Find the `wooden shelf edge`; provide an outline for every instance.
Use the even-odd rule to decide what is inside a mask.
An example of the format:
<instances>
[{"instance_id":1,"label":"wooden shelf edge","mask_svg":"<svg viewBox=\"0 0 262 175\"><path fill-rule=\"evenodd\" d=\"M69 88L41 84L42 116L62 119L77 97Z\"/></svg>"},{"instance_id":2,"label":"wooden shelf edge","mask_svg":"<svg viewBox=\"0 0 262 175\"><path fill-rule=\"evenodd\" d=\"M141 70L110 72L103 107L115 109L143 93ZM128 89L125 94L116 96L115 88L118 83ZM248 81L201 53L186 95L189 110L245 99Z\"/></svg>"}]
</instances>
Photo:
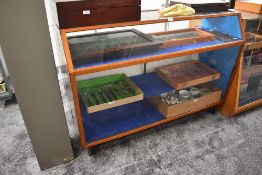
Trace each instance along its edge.
<instances>
[{"instance_id":1,"label":"wooden shelf edge","mask_svg":"<svg viewBox=\"0 0 262 175\"><path fill-rule=\"evenodd\" d=\"M236 114L239 114L243 112L247 111L251 109L259 106L262 105L262 99L259 100L240 107L238 107Z\"/></svg>"},{"instance_id":2,"label":"wooden shelf edge","mask_svg":"<svg viewBox=\"0 0 262 175\"><path fill-rule=\"evenodd\" d=\"M112 136L90 143L84 145L84 148L90 148L95 146L101 144L114 140L127 136L133 134L137 133L144 130L148 129L164 124L178 119L192 114L198 112L214 107L221 105L224 101L223 100L218 102L217 102L194 110L192 111L187 112L173 117L167 118L151 124L141 127L116 135Z\"/></svg>"},{"instance_id":3,"label":"wooden shelf edge","mask_svg":"<svg viewBox=\"0 0 262 175\"><path fill-rule=\"evenodd\" d=\"M195 54L209 51L227 48L244 44L246 42L243 40L239 40L241 41L236 41L228 43L220 44L212 46L208 46L206 47L189 50L180 51L171 53L163 54L160 55L143 58L139 58L131 60L117 62L109 64L94 66L86 68L75 69L71 71L75 73L75 75L80 75L93 73L98 72L115 69L118 68L126 67L135 65L142 64L150 62L158 61L167 59L179 57L187 55Z\"/></svg>"},{"instance_id":4,"label":"wooden shelf edge","mask_svg":"<svg viewBox=\"0 0 262 175\"><path fill-rule=\"evenodd\" d=\"M67 38L66 33L64 30L60 30L60 32L62 43L63 48L67 64L68 70L68 71L70 74L74 74L74 69L72 61L72 59L70 51L68 42Z\"/></svg>"}]
</instances>

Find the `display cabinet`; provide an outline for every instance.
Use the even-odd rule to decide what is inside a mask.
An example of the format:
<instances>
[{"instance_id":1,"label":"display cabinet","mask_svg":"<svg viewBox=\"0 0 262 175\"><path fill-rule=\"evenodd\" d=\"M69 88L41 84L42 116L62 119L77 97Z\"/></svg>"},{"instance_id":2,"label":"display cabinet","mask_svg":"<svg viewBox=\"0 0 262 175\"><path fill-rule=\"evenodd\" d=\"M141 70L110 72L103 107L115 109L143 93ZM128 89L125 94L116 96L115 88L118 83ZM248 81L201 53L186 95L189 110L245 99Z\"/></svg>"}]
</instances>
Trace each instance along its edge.
<instances>
[{"instance_id":1,"label":"display cabinet","mask_svg":"<svg viewBox=\"0 0 262 175\"><path fill-rule=\"evenodd\" d=\"M0 46L0 49L0 80L0 100L4 101L4 102L13 98L14 92L13 86L12 86L9 75L4 58L1 48Z\"/></svg>"},{"instance_id":2,"label":"display cabinet","mask_svg":"<svg viewBox=\"0 0 262 175\"><path fill-rule=\"evenodd\" d=\"M225 105L221 109L222 113L228 116L233 116L240 113L261 105L262 105L262 23L262 15L260 14L250 13L241 11L244 17L245 30L246 40L245 49L243 53L243 58L235 77L234 78L234 82L227 99Z\"/></svg>"},{"instance_id":3,"label":"display cabinet","mask_svg":"<svg viewBox=\"0 0 262 175\"><path fill-rule=\"evenodd\" d=\"M84 148L91 148L97 145L166 123L197 112L223 105L229 89L232 85L232 80L240 60L240 54L244 47L245 37L243 33L243 26L240 14L231 12L203 14L170 18L161 18L157 11L146 11L141 13L141 21L136 21L65 29L61 30L62 41L67 61L80 135L81 143ZM197 26L192 26L194 19Z\"/></svg>"},{"instance_id":4,"label":"display cabinet","mask_svg":"<svg viewBox=\"0 0 262 175\"><path fill-rule=\"evenodd\" d=\"M235 9L241 10L254 13L258 14L262 14L262 1L260 0L236 0L235 5Z\"/></svg>"}]
</instances>

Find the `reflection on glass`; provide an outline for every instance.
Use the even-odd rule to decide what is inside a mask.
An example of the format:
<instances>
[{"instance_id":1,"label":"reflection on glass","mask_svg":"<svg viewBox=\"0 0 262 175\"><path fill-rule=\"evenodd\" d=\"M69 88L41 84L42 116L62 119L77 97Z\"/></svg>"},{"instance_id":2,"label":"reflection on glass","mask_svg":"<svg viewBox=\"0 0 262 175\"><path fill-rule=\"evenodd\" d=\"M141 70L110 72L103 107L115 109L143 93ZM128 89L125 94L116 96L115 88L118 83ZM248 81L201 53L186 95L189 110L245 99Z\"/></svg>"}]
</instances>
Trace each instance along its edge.
<instances>
[{"instance_id":1,"label":"reflection on glass","mask_svg":"<svg viewBox=\"0 0 262 175\"><path fill-rule=\"evenodd\" d=\"M258 100L262 99L262 38L261 23L261 19L262 18L247 22L248 26L247 27L248 31L246 34L246 48L244 54L244 58L242 74L242 78L241 82L240 91L239 106L247 105L248 104Z\"/></svg>"},{"instance_id":2,"label":"reflection on glass","mask_svg":"<svg viewBox=\"0 0 262 175\"><path fill-rule=\"evenodd\" d=\"M68 39L73 62L75 66L76 65L88 64L116 59L124 57L127 57L131 55L137 55L142 52L148 52L157 50L159 45L153 38L139 31L134 29L126 30L107 32L103 32L95 34L91 34L79 37L71 37Z\"/></svg>"}]
</instances>

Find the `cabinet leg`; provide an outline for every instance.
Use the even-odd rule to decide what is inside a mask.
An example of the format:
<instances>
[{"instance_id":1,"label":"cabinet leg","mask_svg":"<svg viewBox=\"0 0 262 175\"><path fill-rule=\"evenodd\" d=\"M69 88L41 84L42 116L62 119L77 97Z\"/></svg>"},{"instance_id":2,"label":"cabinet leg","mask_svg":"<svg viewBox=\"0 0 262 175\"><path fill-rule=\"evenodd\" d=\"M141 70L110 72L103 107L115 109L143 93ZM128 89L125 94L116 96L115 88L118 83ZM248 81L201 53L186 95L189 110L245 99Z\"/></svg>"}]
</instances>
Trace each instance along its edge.
<instances>
[{"instance_id":1,"label":"cabinet leg","mask_svg":"<svg viewBox=\"0 0 262 175\"><path fill-rule=\"evenodd\" d=\"M96 154L97 147L92 147L87 149L89 157L90 156L94 156L92 155Z\"/></svg>"},{"instance_id":2,"label":"cabinet leg","mask_svg":"<svg viewBox=\"0 0 262 175\"><path fill-rule=\"evenodd\" d=\"M216 108L212 108L208 110L209 113L214 114L217 112Z\"/></svg>"}]
</instances>

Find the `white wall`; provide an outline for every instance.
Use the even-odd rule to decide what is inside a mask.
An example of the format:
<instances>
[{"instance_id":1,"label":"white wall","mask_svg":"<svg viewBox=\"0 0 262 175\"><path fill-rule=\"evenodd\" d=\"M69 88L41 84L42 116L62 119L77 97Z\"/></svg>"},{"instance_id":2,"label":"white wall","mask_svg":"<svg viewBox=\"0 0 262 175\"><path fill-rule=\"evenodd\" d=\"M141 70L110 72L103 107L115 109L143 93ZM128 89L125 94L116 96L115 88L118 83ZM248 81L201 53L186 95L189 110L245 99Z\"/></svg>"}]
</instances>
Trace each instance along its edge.
<instances>
[{"instance_id":1,"label":"white wall","mask_svg":"<svg viewBox=\"0 0 262 175\"><path fill-rule=\"evenodd\" d=\"M141 3L141 9L144 10L159 9L162 7L162 4L166 4L166 0L142 0Z\"/></svg>"}]
</instances>

